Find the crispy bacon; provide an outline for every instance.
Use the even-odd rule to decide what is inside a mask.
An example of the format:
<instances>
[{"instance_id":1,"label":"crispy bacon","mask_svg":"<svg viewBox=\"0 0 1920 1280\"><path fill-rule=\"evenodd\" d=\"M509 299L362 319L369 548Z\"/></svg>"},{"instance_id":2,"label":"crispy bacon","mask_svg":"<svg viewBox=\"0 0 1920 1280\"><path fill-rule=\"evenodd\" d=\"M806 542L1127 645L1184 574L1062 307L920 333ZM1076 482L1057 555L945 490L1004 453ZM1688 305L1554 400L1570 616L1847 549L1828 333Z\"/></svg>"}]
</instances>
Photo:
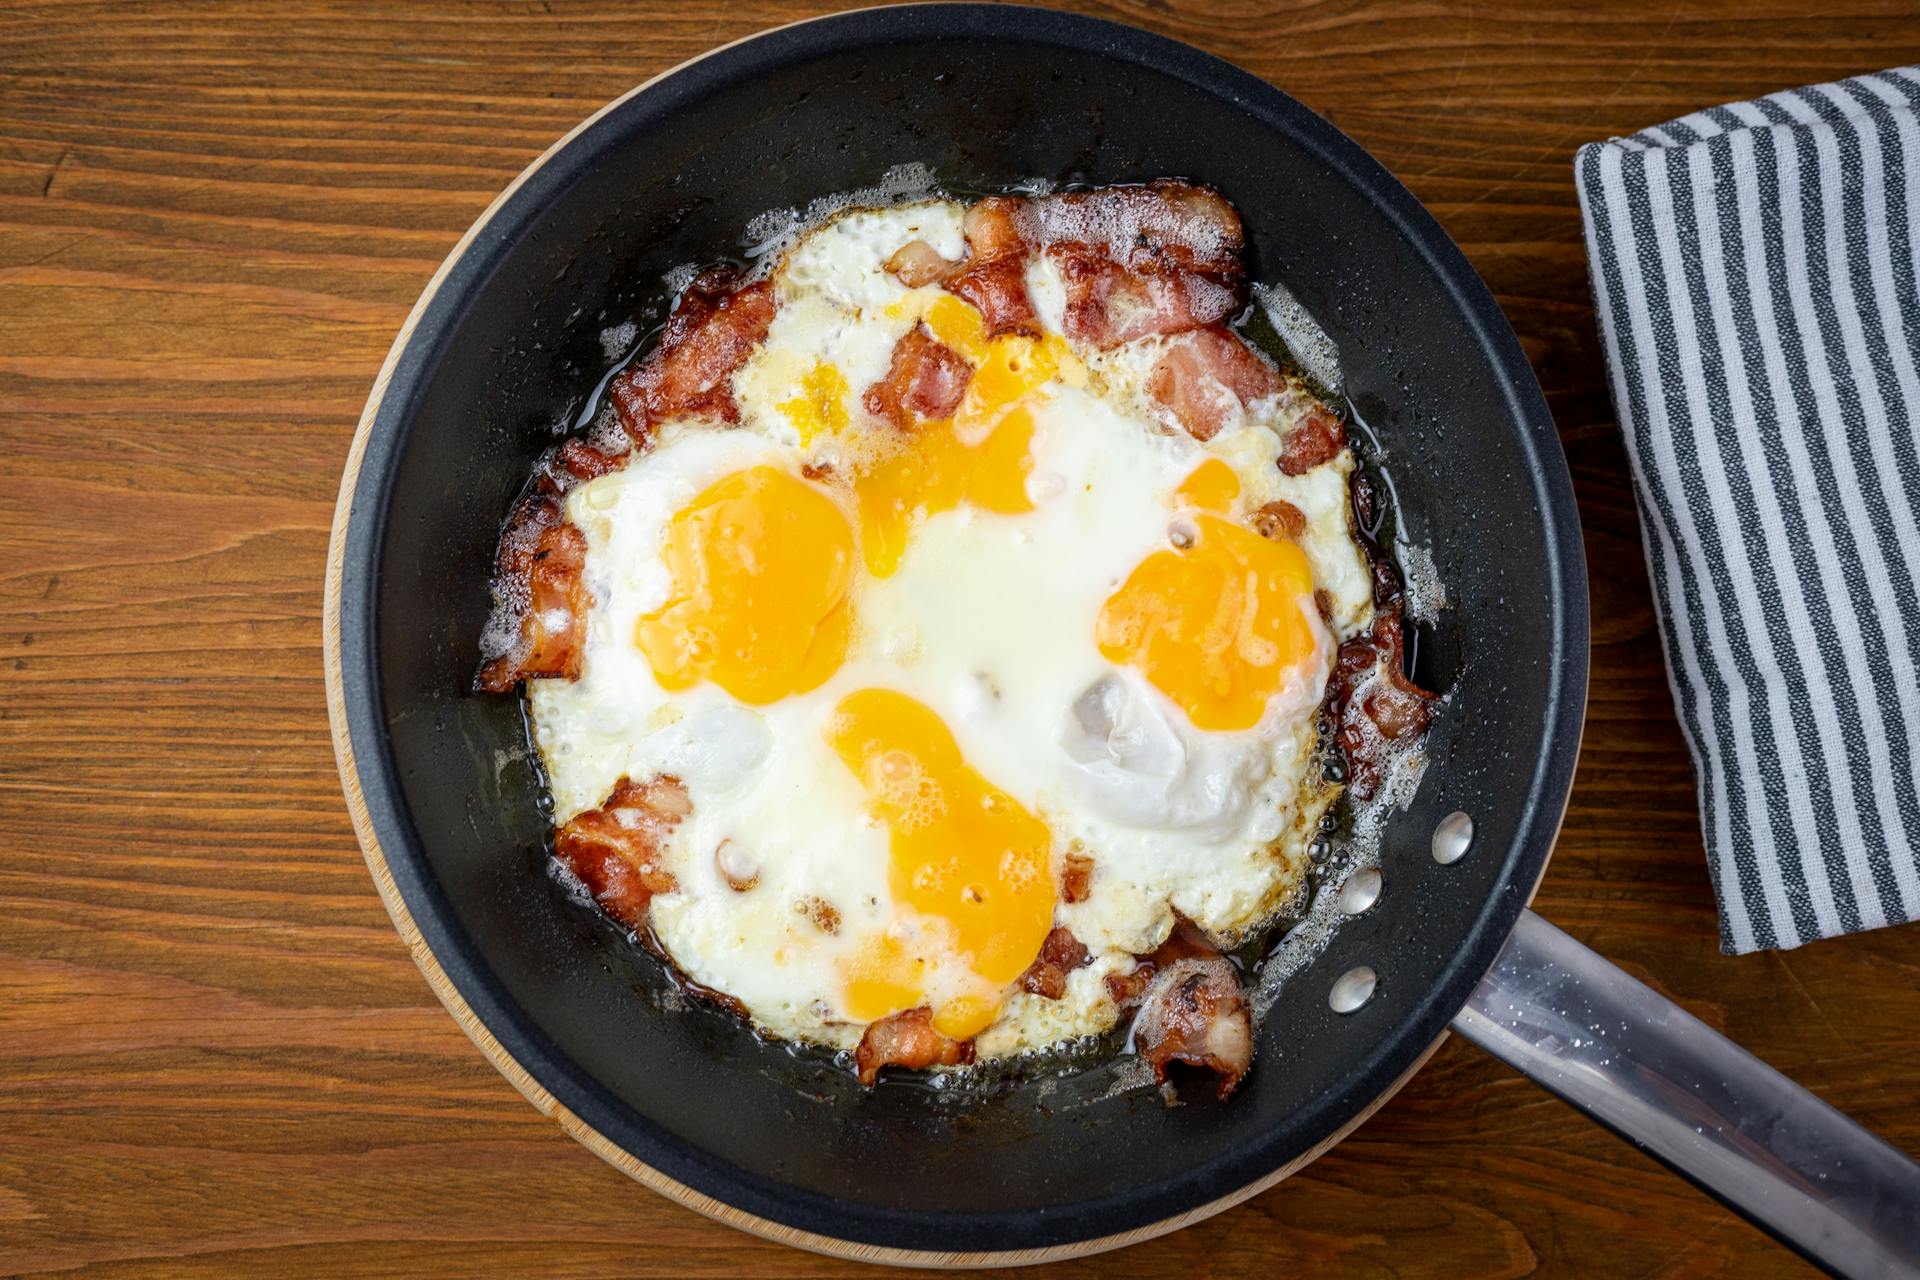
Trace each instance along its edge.
<instances>
[{"instance_id":1,"label":"crispy bacon","mask_svg":"<svg viewBox=\"0 0 1920 1280\"><path fill-rule=\"evenodd\" d=\"M974 371L963 357L933 337L925 325L917 325L896 342L887 374L864 392L863 404L870 414L889 420L902 429L912 430L922 421L949 418L960 404Z\"/></svg>"},{"instance_id":2,"label":"crispy bacon","mask_svg":"<svg viewBox=\"0 0 1920 1280\"><path fill-rule=\"evenodd\" d=\"M475 684L481 692L507 692L529 676L578 678L589 602L580 576L586 549L584 536L565 520L559 499L575 487L625 466L634 447L645 448L657 421L699 411L733 422L739 418L728 380L767 331L775 308L771 288L764 283L742 286L735 272L714 270L697 278L683 294L655 348L636 366L615 377L610 389L615 411L630 445L571 438L546 455L536 471L534 490L511 514L499 544L492 615Z\"/></svg>"},{"instance_id":3,"label":"crispy bacon","mask_svg":"<svg viewBox=\"0 0 1920 1280\"><path fill-rule=\"evenodd\" d=\"M1175 336L1150 373L1146 384L1149 395L1169 412L1181 428L1198 441L1208 441L1241 411L1244 405L1277 392L1282 384L1277 370L1224 325L1215 325Z\"/></svg>"},{"instance_id":4,"label":"crispy bacon","mask_svg":"<svg viewBox=\"0 0 1920 1280\"><path fill-rule=\"evenodd\" d=\"M990 337L1009 332L1037 333L1037 321L1025 287L1025 260L1034 252L1044 253L1060 271L1066 290L1064 325L1070 339L1104 349L1151 334L1174 334L1224 321L1245 304L1241 222L1229 203L1211 188L1164 180L1143 186L1106 188L1030 198L992 197L969 209L964 226L969 254L954 270L927 247L905 246L888 265L906 283L944 279L946 288L981 310Z\"/></svg>"},{"instance_id":5,"label":"crispy bacon","mask_svg":"<svg viewBox=\"0 0 1920 1280\"><path fill-rule=\"evenodd\" d=\"M1218 1077L1217 1096L1223 1101L1232 1094L1251 1063L1252 1033L1249 1010L1231 965L1218 955L1210 960L1182 960L1157 972L1134 1022L1134 1043L1161 1083L1166 1083L1169 1065L1178 1062L1212 1071Z\"/></svg>"},{"instance_id":6,"label":"crispy bacon","mask_svg":"<svg viewBox=\"0 0 1920 1280\"><path fill-rule=\"evenodd\" d=\"M577 437L567 439L543 460L536 474L536 485L542 492L556 496L562 495L577 486L624 467L631 455L628 449L615 454Z\"/></svg>"},{"instance_id":7,"label":"crispy bacon","mask_svg":"<svg viewBox=\"0 0 1920 1280\"><path fill-rule=\"evenodd\" d=\"M1180 921L1165 943L1127 975L1109 975L1108 990L1123 1008L1136 1001L1140 1004L1132 1028L1133 1043L1164 1085L1170 1064L1177 1062L1210 1070L1218 1076L1218 1095L1223 1101L1233 1092L1251 1063L1252 1033L1249 1009L1233 967L1190 922Z\"/></svg>"},{"instance_id":8,"label":"crispy bacon","mask_svg":"<svg viewBox=\"0 0 1920 1280\"><path fill-rule=\"evenodd\" d=\"M1437 698L1413 684L1404 671L1404 633L1397 601L1390 607L1378 607L1371 627L1339 646L1324 703L1335 728L1335 740L1347 765L1349 786L1357 799L1369 799L1378 788L1395 742L1423 733L1430 724Z\"/></svg>"},{"instance_id":9,"label":"crispy bacon","mask_svg":"<svg viewBox=\"0 0 1920 1280\"><path fill-rule=\"evenodd\" d=\"M1033 963L1018 981L1022 990L1049 999L1058 1000L1065 994L1068 973L1088 963L1089 953L1067 928L1057 926L1049 933Z\"/></svg>"},{"instance_id":10,"label":"crispy bacon","mask_svg":"<svg viewBox=\"0 0 1920 1280\"><path fill-rule=\"evenodd\" d=\"M936 1031L932 1025L930 1010L925 1006L892 1015L868 1026L856 1050L855 1060L858 1077L862 1084L874 1085L881 1068L890 1065L919 1069L939 1065L965 1065L974 1060L974 1042L952 1040Z\"/></svg>"},{"instance_id":11,"label":"crispy bacon","mask_svg":"<svg viewBox=\"0 0 1920 1280\"><path fill-rule=\"evenodd\" d=\"M1093 860L1083 854L1069 853L1065 856L1060 887L1062 901L1071 904L1085 901L1089 894L1094 867Z\"/></svg>"},{"instance_id":12,"label":"crispy bacon","mask_svg":"<svg viewBox=\"0 0 1920 1280\"><path fill-rule=\"evenodd\" d=\"M1104 349L1154 334L1172 335L1225 321L1245 304L1242 224L1229 203L1211 188L1163 180L1145 186L1109 188L1044 197L1028 202L1022 225L1028 244L1046 254L1060 272L1065 289L1064 327L1070 339Z\"/></svg>"},{"instance_id":13,"label":"crispy bacon","mask_svg":"<svg viewBox=\"0 0 1920 1280\"><path fill-rule=\"evenodd\" d=\"M1331 410L1316 401L1294 426L1284 442L1277 465L1284 474L1295 476L1304 474L1312 468L1335 458L1347 444L1343 426Z\"/></svg>"},{"instance_id":14,"label":"crispy bacon","mask_svg":"<svg viewBox=\"0 0 1920 1280\"><path fill-rule=\"evenodd\" d=\"M1224 321L1245 305L1241 289L1198 275L1154 267L1128 269L1082 245L1058 245L1046 251L1060 272L1065 291L1063 326L1070 339L1105 350L1146 336L1176 334Z\"/></svg>"},{"instance_id":15,"label":"crispy bacon","mask_svg":"<svg viewBox=\"0 0 1920 1280\"><path fill-rule=\"evenodd\" d=\"M1139 958L1133 971L1124 974L1112 973L1105 976L1104 983L1111 999L1123 1011L1138 1006L1156 970L1149 958Z\"/></svg>"},{"instance_id":16,"label":"crispy bacon","mask_svg":"<svg viewBox=\"0 0 1920 1280\"><path fill-rule=\"evenodd\" d=\"M1382 553L1377 541L1383 518L1377 486L1365 472L1355 471L1350 478L1350 501L1354 528L1364 549L1371 568L1372 593L1376 609L1401 611L1403 603L1402 587L1397 573L1389 557Z\"/></svg>"},{"instance_id":17,"label":"crispy bacon","mask_svg":"<svg viewBox=\"0 0 1920 1280\"><path fill-rule=\"evenodd\" d=\"M627 433L643 448L657 424L672 417L705 413L731 424L739 421L739 410L731 392L730 378L768 331L776 305L770 283L742 284L738 272L723 268L702 273L689 284L675 307L656 346L637 365L617 376L609 387L614 407Z\"/></svg>"},{"instance_id":18,"label":"crispy bacon","mask_svg":"<svg viewBox=\"0 0 1920 1280\"><path fill-rule=\"evenodd\" d=\"M960 264L944 258L926 240L916 239L903 246L888 259L884 268L904 285L913 288L945 281L957 270Z\"/></svg>"},{"instance_id":19,"label":"crispy bacon","mask_svg":"<svg viewBox=\"0 0 1920 1280\"><path fill-rule=\"evenodd\" d=\"M1114 1002L1124 1010L1138 1005L1158 968L1178 960L1202 957L1218 953L1197 928L1184 918L1177 918L1175 925L1165 941L1152 953L1137 957L1134 970L1125 974L1109 974L1105 980L1108 991Z\"/></svg>"},{"instance_id":20,"label":"crispy bacon","mask_svg":"<svg viewBox=\"0 0 1920 1280\"><path fill-rule=\"evenodd\" d=\"M609 915L631 929L644 928L651 897L678 889L676 878L659 863L661 841L692 809L684 786L672 775L660 775L642 784L623 776L600 808L577 814L555 833L555 856L583 883Z\"/></svg>"},{"instance_id":21,"label":"crispy bacon","mask_svg":"<svg viewBox=\"0 0 1920 1280\"><path fill-rule=\"evenodd\" d=\"M495 693L511 691L523 678L534 676L576 679L580 672L590 600L581 577L587 549L583 533L565 520L559 501L536 493L523 500L509 519L500 541L494 586L494 610L483 645L483 663L474 681L477 690Z\"/></svg>"},{"instance_id":22,"label":"crispy bacon","mask_svg":"<svg viewBox=\"0 0 1920 1280\"><path fill-rule=\"evenodd\" d=\"M1025 285L1026 244L1019 225L1019 215L1024 202L1016 198L990 197L975 204L966 214L964 228L969 255L944 283L947 290L973 305L982 315L988 337L1017 332L1038 336L1038 324Z\"/></svg>"},{"instance_id":23,"label":"crispy bacon","mask_svg":"<svg viewBox=\"0 0 1920 1280\"><path fill-rule=\"evenodd\" d=\"M1090 249L1130 271L1165 270L1238 281L1241 274L1240 256L1245 243L1239 214L1218 191L1205 185L1162 179L1144 185L1114 186L1037 197L1027 203L1021 231L1029 244L1041 248L1073 243Z\"/></svg>"},{"instance_id":24,"label":"crispy bacon","mask_svg":"<svg viewBox=\"0 0 1920 1280\"><path fill-rule=\"evenodd\" d=\"M1323 714L1334 725L1335 744L1346 764L1348 785L1357 799L1368 799L1376 792L1397 746L1427 731L1439 698L1415 685L1406 675L1402 588L1395 568L1376 542L1383 520L1378 489L1366 473L1355 471L1350 481L1351 524L1370 562L1375 616L1369 628L1339 646L1323 702Z\"/></svg>"}]
</instances>

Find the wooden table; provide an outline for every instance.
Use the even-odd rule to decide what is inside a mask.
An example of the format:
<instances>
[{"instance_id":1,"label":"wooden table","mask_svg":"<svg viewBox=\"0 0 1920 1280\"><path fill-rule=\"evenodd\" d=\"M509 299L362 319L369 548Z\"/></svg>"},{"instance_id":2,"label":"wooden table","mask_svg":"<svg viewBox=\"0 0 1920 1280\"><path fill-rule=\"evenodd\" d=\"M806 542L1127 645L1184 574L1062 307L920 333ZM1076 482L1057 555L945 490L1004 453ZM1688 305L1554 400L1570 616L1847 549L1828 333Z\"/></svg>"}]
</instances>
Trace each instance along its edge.
<instances>
[{"instance_id":1,"label":"wooden table","mask_svg":"<svg viewBox=\"0 0 1920 1280\"><path fill-rule=\"evenodd\" d=\"M396 327L442 256L498 189L567 127L628 86L715 44L818 11L811 3L349 5L284 0L233 6L18 4L0 19L0 564L0 1273L637 1275L858 1273L723 1229L629 1184L526 1105L443 1014L399 944L367 877L338 792L321 686L320 581L335 488L354 419ZM1594 662L1585 751L1560 847L1536 904L1546 915L1909 1151L1920 1150L1920 927L1737 959L1720 956L1690 777L1660 658L1624 456L1605 389L1569 164L1575 145L1764 91L1920 59L1920 23L1909 0L1737 0L1704 12L1636 0L1535 17L1466 0L1310 0L1277 9L1180 1L1088 6L1221 53L1280 85L1357 137L1433 209L1499 294L1544 382L1574 468L1593 578ZM1785 1275L1806 1269L1756 1230L1458 1040L1355 1136L1291 1181L1195 1229L1059 1271L1076 1275Z\"/></svg>"}]
</instances>

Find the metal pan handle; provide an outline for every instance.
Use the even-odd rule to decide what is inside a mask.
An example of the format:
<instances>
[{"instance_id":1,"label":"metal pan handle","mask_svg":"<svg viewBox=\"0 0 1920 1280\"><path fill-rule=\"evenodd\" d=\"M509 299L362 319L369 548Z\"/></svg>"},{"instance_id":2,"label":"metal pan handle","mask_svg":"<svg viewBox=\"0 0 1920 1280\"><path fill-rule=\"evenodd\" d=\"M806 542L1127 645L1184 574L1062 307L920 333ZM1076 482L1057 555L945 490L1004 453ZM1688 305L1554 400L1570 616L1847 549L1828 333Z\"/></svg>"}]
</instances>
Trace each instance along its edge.
<instances>
[{"instance_id":1,"label":"metal pan handle","mask_svg":"<svg viewBox=\"0 0 1920 1280\"><path fill-rule=\"evenodd\" d=\"M1920 1165L1529 910L1525 911L1501 954L1452 1024L1454 1030L1667 1164L1811 1260L1848 1277L1920 1277Z\"/></svg>"}]
</instances>

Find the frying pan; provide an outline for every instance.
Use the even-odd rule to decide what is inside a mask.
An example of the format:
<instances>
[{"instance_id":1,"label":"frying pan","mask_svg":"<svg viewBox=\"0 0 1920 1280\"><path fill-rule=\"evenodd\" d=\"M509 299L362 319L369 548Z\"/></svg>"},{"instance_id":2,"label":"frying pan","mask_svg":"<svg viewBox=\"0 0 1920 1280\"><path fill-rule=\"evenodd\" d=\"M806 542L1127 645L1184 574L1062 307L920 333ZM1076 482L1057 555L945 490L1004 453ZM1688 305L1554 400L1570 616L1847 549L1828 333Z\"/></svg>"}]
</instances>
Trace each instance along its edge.
<instances>
[{"instance_id":1,"label":"frying pan","mask_svg":"<svg viewBox=\"0 0 1920 1280\"><path fill-rule=\"evenodd\" d=\"M795 1244L873 1260L1014 1263L1114 1247L1196 1220L1266 1188L1338 1140L1393 1093L1452 1026L1629 1136L1824 1264L1860 1274L1920 1263L1913 1227L1920 1177L1906 1159L1524 910L1543 872L1568 795L1580 737L1588 663L1586 581L1573 494L1552 421L1514 335L1482 283L1428 213L1357 145L1276 89L1190 47L1100 21L1018 7L920 5L852 13L786 27L719 50L645 84L583 124L520 176L456 247L410 315L374 387L348 459L329 557L326 651L333 730L349 806L380 893L436 993L499 1069L592 1150L660 1192L722 1220ZM602 330L662 320L662 276L676 265L737 255L753 215L869 184L903 162L921 163L955 191L990 191L1033 179L1106 184L1177 175L1216 184L1245 215L1252 277L1287 284L1337 341L1352 411L1377 434L1403 540L1430 546L1452 606L1418 638L1416 678L1447 694L1421 790L1383 837L1380 893L1284 984L1260 1031L1254 1069L1230 1105L1167 1106L1118 1059L1008 1079L965 1095L905 1080L865 1091L825 1059L760 1041L731 1016L684 998L661 968L568 899L545 872L547 819L519 705L468 693L498 527L539 452L566 430L609 365Z\"/></svg>"}]
</instances>

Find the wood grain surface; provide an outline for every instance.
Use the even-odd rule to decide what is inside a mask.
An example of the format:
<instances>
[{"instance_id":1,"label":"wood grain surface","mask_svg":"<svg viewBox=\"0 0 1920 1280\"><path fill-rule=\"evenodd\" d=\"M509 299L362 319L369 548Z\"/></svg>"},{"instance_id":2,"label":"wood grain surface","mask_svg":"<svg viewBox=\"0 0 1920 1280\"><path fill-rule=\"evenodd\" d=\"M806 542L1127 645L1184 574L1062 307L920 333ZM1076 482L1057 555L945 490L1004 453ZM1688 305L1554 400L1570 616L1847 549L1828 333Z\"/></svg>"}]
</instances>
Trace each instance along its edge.
<instances>
[{"instance_id":1,"label":"wood grain surface","mask_svg":"<svg viewBox=\"0 0 1920 1280\"><path fill-rule=\"evenodd\" d=\"M319 619L327 525L353 423L393 333L445 252L497 191L571 124L631 85L714 44L822 10L806 3L353 5L287 0L271 5L11 4L0 16L0 878L0 1273L134 1275L829 1275L864 1271L736 1234L645 1192L564 1136L491 1069L428 993L375 896L342 807L323 700ZM1637 0L1536 11L1457 0L1332 0L1277 6L1129 0L1084 6L1217 51L1288 90L1358 138L1431 207L1494 288L1541 374L1573 465L1593 577L1594 663L1585 752L1561 844L1536 905L1543 913L1909 1151L1920 1151L1920 928L1894 929L1746 959L1719 956L1691 781L1660 658L1623 453L1605 390L1569 166L1573 147L1724 100L1920 59L1920 20L1909 0L1750 0L1683 7ZM1207 1223L1124 1252L1056 1268L1071 1276L1785 1276L1807 1269L1760 1232L1457 1040L1354 1137L1292 1180Z\"/></svg>"}]
</instances>

